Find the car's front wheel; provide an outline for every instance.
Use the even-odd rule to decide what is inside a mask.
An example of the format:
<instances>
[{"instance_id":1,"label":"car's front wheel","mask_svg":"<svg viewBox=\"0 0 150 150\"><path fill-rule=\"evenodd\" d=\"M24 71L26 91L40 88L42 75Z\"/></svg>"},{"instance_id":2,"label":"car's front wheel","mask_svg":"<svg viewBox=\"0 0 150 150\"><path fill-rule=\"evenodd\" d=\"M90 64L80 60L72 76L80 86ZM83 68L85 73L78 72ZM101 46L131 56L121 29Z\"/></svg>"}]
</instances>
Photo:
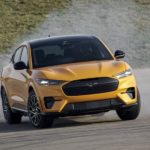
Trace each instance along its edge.
<instances>
[{"instance_id":1,"label":"car's front wheel","mask_svg":"<svg viewBox=\"0 0 150 150\"><path fill-rule=\"evenodd\" d=\"M40 110L38 101L36 95L34 91L30 91L29 93L28 104L28 115L31 122L34 127L41 128L50 127L53 123L54 118L53 120L53 118L48 116L42 115Z\"/></svg>"},{"instance_id":2,"label":"car's front wheel","mask_svg":"<svg viewBox=\"0 0 150 150\"><path fill-rule=\"evenodd\" d=\"M4 117L7 123L10 124L17 124L21 123L21 119L22 115L18 112L12 112L12 111L9 104L6 92L4 88L1 89L2 104L3 111Z\"/></svg>"},{"instance_id":3,"label":"car's front wheel","mask_svg":"<svg viewBox=\"0 0 150 150\"><path fill-rule=\"evenodd\" d=\"M120 119L125 120L133 120L137 118L140 112L141 103L139 91L138 90L137 97L137 103L135 105L124 108L122 108L116 111Z\"/></svg>"}]
</instances>

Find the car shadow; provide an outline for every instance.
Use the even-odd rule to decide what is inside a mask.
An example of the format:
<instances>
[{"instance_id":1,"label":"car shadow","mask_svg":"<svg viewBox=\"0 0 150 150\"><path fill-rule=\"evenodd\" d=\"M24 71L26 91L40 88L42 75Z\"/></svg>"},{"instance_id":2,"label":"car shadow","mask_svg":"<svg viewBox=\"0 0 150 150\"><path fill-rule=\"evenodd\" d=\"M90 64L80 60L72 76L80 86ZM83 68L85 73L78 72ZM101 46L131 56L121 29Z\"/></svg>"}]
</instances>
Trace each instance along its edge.
<instances>
[{"instance_id":1,"label":"car shadow","mask_svg":"<svg viewBox=\"0 0 150 150\"><path fill-rule=\"evenodd\" d=\"M111 123L121 121L118 119L113 119L109 120L111 119L106 120L108 119L103 120L103 118L101 121L100 117L98 120L90 120L90 122L87 118L86 120L81 122L76 120L72 117L73 118L60 118L55 120L53 126L48 129L63 128L76 126L80 126L94 124L98 123L100 124L107 123ZM16 124L10 125L3 121L4 122L0 122L0 133L16 132L25 131L36 130L40 130L32 126L28 119L23 119L22 123L20 124Z\"/></svg>"}]
</instances>

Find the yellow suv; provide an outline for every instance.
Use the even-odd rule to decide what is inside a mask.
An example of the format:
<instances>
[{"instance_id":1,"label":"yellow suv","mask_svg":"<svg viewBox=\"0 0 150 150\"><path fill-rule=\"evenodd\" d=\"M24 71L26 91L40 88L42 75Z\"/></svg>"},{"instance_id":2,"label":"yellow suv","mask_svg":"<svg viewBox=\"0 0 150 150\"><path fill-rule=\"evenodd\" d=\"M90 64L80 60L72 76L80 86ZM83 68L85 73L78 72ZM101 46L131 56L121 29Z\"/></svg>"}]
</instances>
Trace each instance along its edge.
<instances>
[{"instance_id":1,"label":"yellow suv","mask_svg":"<svg viewBox=\"0 0 150 150\"><path fill-rule=\"evenodd\" d=\"M91 114L105 112L115 109L119 117L123 120L129 120L137 118L140 111L140 98L137 85L131 68L126 62L119 60L125 56L124 51L117 50L114 55L110 51L102 41L93 36L81 35L77 35L75 36L67 36L51 37L25 42L18 47L14 53L8 65L3 68L1 76L1 96L4 116L8 124L20 123L22 115L28 115L31 122L35 127L46 127L52 125L55 118L73 115L78 115Z\"/></svg>"}]
</instances>

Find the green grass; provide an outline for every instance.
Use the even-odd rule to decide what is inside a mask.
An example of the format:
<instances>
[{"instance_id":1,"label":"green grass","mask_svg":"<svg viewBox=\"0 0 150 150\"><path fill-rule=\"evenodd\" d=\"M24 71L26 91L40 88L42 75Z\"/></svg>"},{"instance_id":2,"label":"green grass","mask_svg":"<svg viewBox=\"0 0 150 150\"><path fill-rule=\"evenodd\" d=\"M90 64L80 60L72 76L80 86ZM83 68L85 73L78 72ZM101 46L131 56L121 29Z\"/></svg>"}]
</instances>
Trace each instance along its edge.
<instances>
[{"instance_id":1,"label":"green grass","mask_svg":"<svg viewBox=\"0 0 150 150\"><path fill-rule=\"evenodd\" d=\"M0 53L4 52L11 47L12 47L12 44L23 34L25 34L34 30L35 26L44 20L49 13L56 10L65 9L68 5L70 1L70 0L23 0L0 0Z\"/></svg>"}]
</instances>

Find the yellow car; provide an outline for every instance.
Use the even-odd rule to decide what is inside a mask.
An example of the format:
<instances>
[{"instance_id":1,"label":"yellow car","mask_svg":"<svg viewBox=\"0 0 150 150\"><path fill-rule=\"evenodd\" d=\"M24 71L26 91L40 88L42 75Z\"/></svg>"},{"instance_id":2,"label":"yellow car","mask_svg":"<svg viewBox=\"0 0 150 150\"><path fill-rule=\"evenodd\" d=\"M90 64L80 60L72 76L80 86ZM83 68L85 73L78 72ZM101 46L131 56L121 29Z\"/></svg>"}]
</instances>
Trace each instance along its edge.
<instances>
[{"instance_id":1,"label":"yellow car","mask_svg":"<svg viewBox=\"0 0 150 150\"><path fill-rule=\"evenodd\" d=\"M79 115L99 113L103 113L114 109L122 120L129 120L136 119L140 111L140 97L135 79L131 68L126 62L119 60L125 56L124 51L117 50L114 55L111 52L105 44L94 36L80 35L74 36L64 36L43 38L22 43L15 51L8 65L3 68L1 76L1 93L4 116L8 124L20 123L22 115L28 115L33 126L40 128L51 126L55 118L74 115Z\"/></svg>"}]
</instances>

